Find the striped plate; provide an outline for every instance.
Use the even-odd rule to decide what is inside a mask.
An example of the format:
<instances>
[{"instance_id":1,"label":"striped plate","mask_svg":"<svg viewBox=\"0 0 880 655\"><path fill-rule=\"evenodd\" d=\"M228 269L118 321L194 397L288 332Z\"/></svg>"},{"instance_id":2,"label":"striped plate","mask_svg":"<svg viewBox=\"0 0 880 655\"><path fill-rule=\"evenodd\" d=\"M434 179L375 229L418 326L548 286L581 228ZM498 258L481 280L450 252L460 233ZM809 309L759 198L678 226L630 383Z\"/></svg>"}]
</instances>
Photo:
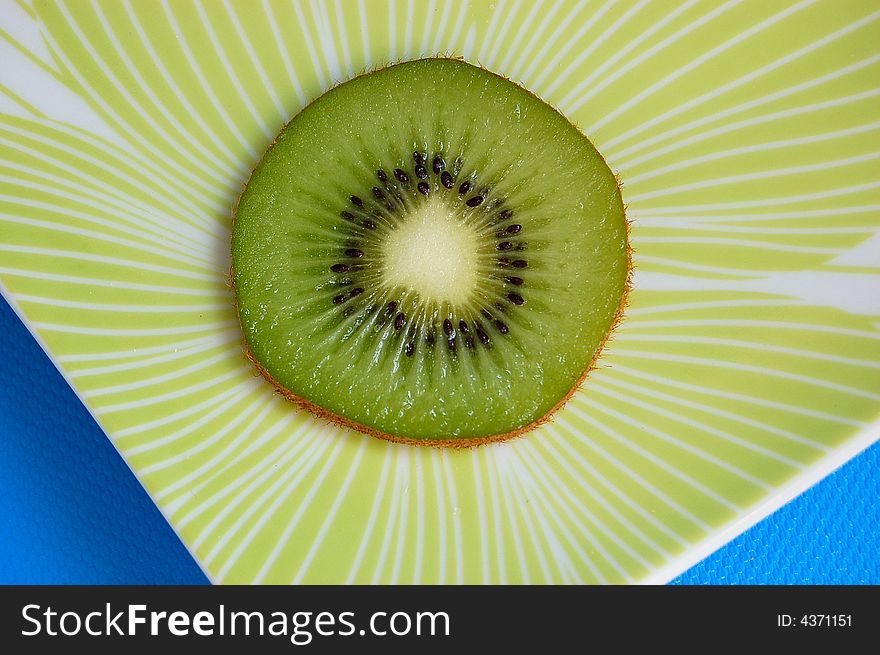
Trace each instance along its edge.
<instances>
[{"instance_id":1,"label":"striped plate","mask_svg":"<svg viewBox=\"0 0 880 655\"><path fill-rule=\"evenodd\" d=\"M874 0L503 1L228 0L55 2L2 0L0 4L0 280L3 292L58 365L213 581L231 583L527 583L638 582L666 580L876 439L880 399L880 12ZM566 112L594 141L620 175L633 224L636 274L630 309L596 372L553 422L513 442L458 452L393 445L319 423L278 397L243 357L228 281L230 208L265 145L310 98L367 67L437 53L459 54L517 80Z\"/></svg>"}]
</instances>

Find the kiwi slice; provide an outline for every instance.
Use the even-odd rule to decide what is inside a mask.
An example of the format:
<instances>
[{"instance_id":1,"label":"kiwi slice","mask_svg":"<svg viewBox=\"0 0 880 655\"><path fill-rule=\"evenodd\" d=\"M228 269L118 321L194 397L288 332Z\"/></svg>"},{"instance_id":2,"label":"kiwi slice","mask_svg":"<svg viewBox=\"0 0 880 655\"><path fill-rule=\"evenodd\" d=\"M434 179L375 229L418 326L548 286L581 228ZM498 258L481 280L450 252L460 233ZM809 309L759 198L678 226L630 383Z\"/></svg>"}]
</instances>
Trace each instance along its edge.
<instances>
[{"instance_id":1,"label":"kiwi slice","mask_svg":"<svg viewBox=\"0 0 880 655\"><path fill-rule=\"evenodd\" d=\"M615 175L586 137L561 114L515 83L458 59L433 58L398 64L362 75L323 94L288 122L255 169L236 207L232 240L233 278L239 315L249 355L259 369L283 394L325 418L389 440L463 447L508 438L538 425L567 400L585 377L619 316L627 290L630 263L624 207Z\"/></svg>"}]
</instances>

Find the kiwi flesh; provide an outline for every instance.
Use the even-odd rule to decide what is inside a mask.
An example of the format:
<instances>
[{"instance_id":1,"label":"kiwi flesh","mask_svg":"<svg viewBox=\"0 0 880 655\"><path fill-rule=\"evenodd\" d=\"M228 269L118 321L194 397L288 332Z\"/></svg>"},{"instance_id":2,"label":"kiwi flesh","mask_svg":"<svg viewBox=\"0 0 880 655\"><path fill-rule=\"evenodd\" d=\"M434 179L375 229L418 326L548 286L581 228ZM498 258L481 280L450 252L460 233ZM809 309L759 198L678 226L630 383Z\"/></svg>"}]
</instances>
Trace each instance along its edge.
<instances>
[{"instance_id":1,"label":"kiwi flesh","mask_svg":"<svg viewBox=\"0 0 880 655\"><path fill-rule=\"evenodd\" d=\"M496 74L458 59L432 58L397 64L359 76L326 92L297 114L283 129L254 170L234 212L232 243L233 285L247 352L259 371L286 396L324 418L385 439L445 446L468 446L513 437L541 423L571 396L589 371L621 313L628 286L630 260L624 207L617 179L590 141L558 111L520 86Z\"/></svg>"}]
</instances>

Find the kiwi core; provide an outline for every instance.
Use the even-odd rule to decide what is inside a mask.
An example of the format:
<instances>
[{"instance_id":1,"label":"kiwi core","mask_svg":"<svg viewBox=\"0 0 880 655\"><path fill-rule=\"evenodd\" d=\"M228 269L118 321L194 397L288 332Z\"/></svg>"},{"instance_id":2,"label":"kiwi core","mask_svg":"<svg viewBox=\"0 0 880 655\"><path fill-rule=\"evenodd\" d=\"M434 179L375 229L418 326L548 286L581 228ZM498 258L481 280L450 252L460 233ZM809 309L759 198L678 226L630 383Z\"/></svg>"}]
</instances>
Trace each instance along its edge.
<instances>
[{"instance_id":1,"label":"kiwi core","mask_svg":"<svg viewBox=\"0 0 880 655\"><path fill-rule=\"evenodd\" d=\"M407 287L418 294L422 299L440 304L445 302L459 304L468 300L476 287L480 237L477 232L465 224L451 211L446 202L438 198L431 198L411 209L398 228L392 232L384 242L382 256L382 273L384 284L390 289L400 286Z\"/></svg>"}]
</instances>

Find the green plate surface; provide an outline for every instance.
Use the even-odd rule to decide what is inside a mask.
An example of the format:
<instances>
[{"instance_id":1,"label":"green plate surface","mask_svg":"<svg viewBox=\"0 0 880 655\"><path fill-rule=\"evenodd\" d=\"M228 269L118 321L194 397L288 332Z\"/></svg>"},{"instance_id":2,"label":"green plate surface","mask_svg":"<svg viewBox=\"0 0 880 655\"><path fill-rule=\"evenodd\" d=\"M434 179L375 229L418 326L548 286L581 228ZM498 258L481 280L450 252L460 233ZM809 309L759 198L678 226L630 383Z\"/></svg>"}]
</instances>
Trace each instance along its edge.
<instances>
[{"instance_id":1,"label":"green plate surface","mask_svg":"<svg viewBox=\"0 0 880 655\"><path fill-rule=\"evenodd\" d=\"M0 10L0 285L214 582L233 583L643 582L666 580L877 438L880 390L880 14L874 1L494 2L433 1L5 2ZM228 280L230 209L266 145L293 114L333 84L379 64L439 53L462 55L523 84L561 110L590 137L624 183L636 268L628 313L585 386L550 424L509 443L456 452L389 444L316 421L277 396L244 358Z\"/></svg>"}]
</instances>

